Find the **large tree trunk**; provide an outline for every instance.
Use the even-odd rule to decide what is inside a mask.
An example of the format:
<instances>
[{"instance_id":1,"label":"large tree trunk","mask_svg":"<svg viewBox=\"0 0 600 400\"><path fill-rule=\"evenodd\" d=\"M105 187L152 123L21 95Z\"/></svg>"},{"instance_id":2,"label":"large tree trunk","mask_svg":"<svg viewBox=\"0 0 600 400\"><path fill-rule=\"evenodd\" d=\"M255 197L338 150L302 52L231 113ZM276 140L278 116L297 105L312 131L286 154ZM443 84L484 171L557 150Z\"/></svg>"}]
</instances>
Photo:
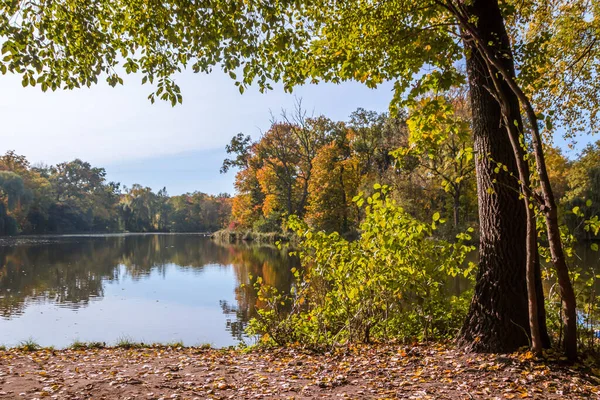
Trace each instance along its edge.
<instances>
[{"instance_id":1,"label":"large tree trunk","mask_svg":"<svg viewBox=\"0 0 600 400\"><path fill-rule=\"evenodd\" d=\"M526 276L526 246L527 224L524 202L519 197L518 173L514 155L498 101L489 92L494 87L485 62L471 41L465 42L473 118L474 145L476 153L477 188L479 204L480 230L479 269L474 297L466 320L459 338L460 343L473 351L494 352L512 351L529 344L529 330ZM503 53L507 55L503 60L507 69L514 71L509 42L502 17L496 0L476 0L468 8L469 13L476 18L479 34L485 42L501 43ZM520 112L518 99L502 81L509 105L511 115L516 116L520 125ZM538 302L538 314L544 345L549 342L546 334L542 295ZM498 163L508 168L508 173L501 168L499 173L493 172ZM538 275L537 284L542 287Z\"/></svg>"}]
</instances>

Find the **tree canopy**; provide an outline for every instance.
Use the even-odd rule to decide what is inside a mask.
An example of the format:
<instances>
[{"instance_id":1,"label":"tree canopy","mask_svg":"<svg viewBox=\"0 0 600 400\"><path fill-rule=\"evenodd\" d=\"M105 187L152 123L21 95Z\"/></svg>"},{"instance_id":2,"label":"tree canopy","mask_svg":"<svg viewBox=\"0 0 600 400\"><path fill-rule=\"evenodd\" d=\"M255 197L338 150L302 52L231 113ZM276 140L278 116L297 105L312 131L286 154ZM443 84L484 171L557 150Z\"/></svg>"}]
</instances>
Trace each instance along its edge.
<instances>
[{"instance_id":1,"label":"tree canopy","mask_svg":"<svg viewBox=\"0 0 600 400\"><path fill-rule=\"evenodd\" d=\"M460 18L452 12L452 7L465 8L465 4L451 0L430 0L418 2L403 0L380 2L316 0L267 2L255 0L241 2L219 1L184 2L171 0L156 2L109 0L84 3L72 0L52 1L35 1L26 2L4 1L0 3L0 37L4 38L0 71L21 74L23 85L40 85L42 90L88 86L103 78L111 85L122 83L123 73L140 73L143 82L155 85L149 99L161 98L175 103L183 100L173 77L185 68L198 72L211 72L216 66L230 75L241 90L255 81L262 90L270 88L273 81L283 81L288 90L306 82L355 80L373 87L385 81L394 81L397 101L412 84L417 92L450 85L456 75L456 62L464 57ZM597 89L599 85L598 5L596 1L570 0L547 1L506 1L500 6L513 43L512 51L517 64L519 82L538 107L548 113L548 127L561 123L580 129L595 126L598 109ZM438 70L433 76L423 74L424 68ZM415 76L420 84L413 85Z\"/></svg>"}]
</instances>

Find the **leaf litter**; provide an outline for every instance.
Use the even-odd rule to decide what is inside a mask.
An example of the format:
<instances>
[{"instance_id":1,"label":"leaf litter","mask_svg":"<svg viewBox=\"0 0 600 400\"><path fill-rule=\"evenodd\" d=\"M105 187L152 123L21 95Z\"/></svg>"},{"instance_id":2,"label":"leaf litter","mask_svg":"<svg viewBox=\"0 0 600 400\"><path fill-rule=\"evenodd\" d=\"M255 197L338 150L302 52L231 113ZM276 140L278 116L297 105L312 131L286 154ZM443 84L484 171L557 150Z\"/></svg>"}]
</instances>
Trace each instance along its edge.
<instances>
[{"instance_id":1,"label":"leaf litter","mask_svg":"<svg viewBox=\"0 0 600 400\"><path fill-rule=\"evenodd\" d=\"M253 349L249 351L168 347L47 350L27 352L16 348L0 352L0 399L202 399L466 399L600 399L600 371L591 365L565 365L556 360L536 360L528 351L505 355L483 354L467 354L451 346L430 344L411 346L374 345L352 347L324 353L316 353L293 347L273 349Z\"/></svg>"}]
</instances>

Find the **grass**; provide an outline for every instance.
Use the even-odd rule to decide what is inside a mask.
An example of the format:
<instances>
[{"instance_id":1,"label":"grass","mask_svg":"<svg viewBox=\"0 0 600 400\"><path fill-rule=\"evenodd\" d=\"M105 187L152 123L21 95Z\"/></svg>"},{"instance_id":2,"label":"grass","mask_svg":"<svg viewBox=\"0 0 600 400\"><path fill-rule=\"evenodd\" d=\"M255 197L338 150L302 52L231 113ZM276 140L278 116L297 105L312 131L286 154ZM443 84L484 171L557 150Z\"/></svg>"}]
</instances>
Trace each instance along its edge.
<instances>
[{"instance_id":1,"label":"grass","mask_svg":"<svg viewBox=\"0 0 600 400\"><path fill-rule=\"evenodd\" d=\"M182 340L178 341L170 342L164 345L164 346L174 348L184 348L185 346L183 342ZM160 344L155 344L158 346L163 346Z\"/></svg>"},{"instance_id":2,"label":"grass","mask_svg":"<svg viewBox=\"0 0 600 400\"><path fill-rule=\"evenodd\" d=\"M105 343L99 342L83 342L76 340L69 347L70 349L75 350L100 349L106 347Z\"/></svg>"},{"instance_id":3,"label":"grass","mask_svg":"<svg viewBox=\"0 0 600 400\"><path fill-rule=\"evenodd\" d=\"M114 347L116 348L129 349L140 348L147 347L141 342L137 342L133 341L130 337L123 336L125 337L120 337L117 341Z\"/></svg>"},{"instance_id":4,"label":"grass","mask_svg":"<svg viewBox=\"0 0 600 400\"><path fill-rule=\"evenodd\" d=\"M23 351L31 352L33 351L37 351L42 349L42 347L31 338L28 339L21 342L20 342L17 348Z\"/></svg>"}]
</instances>

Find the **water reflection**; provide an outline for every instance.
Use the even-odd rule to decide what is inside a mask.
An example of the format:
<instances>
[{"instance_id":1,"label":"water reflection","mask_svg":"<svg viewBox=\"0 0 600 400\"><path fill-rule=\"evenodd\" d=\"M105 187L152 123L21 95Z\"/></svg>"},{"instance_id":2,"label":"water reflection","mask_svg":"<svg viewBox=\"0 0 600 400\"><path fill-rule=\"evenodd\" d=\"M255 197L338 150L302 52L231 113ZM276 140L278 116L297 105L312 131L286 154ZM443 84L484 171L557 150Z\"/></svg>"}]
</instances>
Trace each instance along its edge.
<instances>
[{"instance_id":1,"label":"water reflection","mask_svg":"<svg viewBox=\"0 0 600 400\"><path fill-rule=\"evenodd\" d=\"M11 344L31 336L46 345L65 346L75 339L108 341L124 334L136 340L161 341L175 340L194 341L181 332L201 332L217 345L233 344L242 337L245 324L254 313L257 302L256 295L251 287L250 276L258 277L282 290L288 289L292 279L291 268L297 265L297 260L282 250L271 247L257 247L237 245L219 245L209 239L194 235L120 235L1 239L0 247L0 344ZM137 319L138 323L146 326L133 327L133 331L143 333L143 338L135 337L127 320ZM94 325L105 335L100 338L97 332L91 332ZM216 312L223 317L218 325ZM43 334L49 330L60 334ZM40 330L40 324L51 324ZM65 328L65 324L72 324L71 329ZM98 317L105 321L94 322ZM156 323L153 319L164 319Z\"/></svg>"},{"instance_id":2,"label":"water reflection","mask_svg":"<svg viewBox=\"0 0 600 400\"><path fill-rule=\"evenodd\" d=\"M293 279L290 269L298 266L298 260L275 248L237 245L219 245L209 239L194 235L143 235L74 236L0 239L0 345L14 345L30 337L44 345L67 346L75 340L113 342L125 335L134 340L149 342L165 342L182 340L185 344L192 345L208 342L217 346L233 345L243 338L244 328L259 304L249 276L258 277L281 290L288 290ZM600 309L597 305L600 291L600 254L583 246L577 250L579 257L571 260L572 267L580 271L582 277L576 284L583 324L592 329L599 329ZM469 281L458 277L447 282L453 293L459 294L470 287ZM547 295L556 291L555 280L549 279L544 282ZM551 321L558 321L558 315L551 315ZM558 313L558 304L549 313Z\"/></svg>"}]
</instances>

